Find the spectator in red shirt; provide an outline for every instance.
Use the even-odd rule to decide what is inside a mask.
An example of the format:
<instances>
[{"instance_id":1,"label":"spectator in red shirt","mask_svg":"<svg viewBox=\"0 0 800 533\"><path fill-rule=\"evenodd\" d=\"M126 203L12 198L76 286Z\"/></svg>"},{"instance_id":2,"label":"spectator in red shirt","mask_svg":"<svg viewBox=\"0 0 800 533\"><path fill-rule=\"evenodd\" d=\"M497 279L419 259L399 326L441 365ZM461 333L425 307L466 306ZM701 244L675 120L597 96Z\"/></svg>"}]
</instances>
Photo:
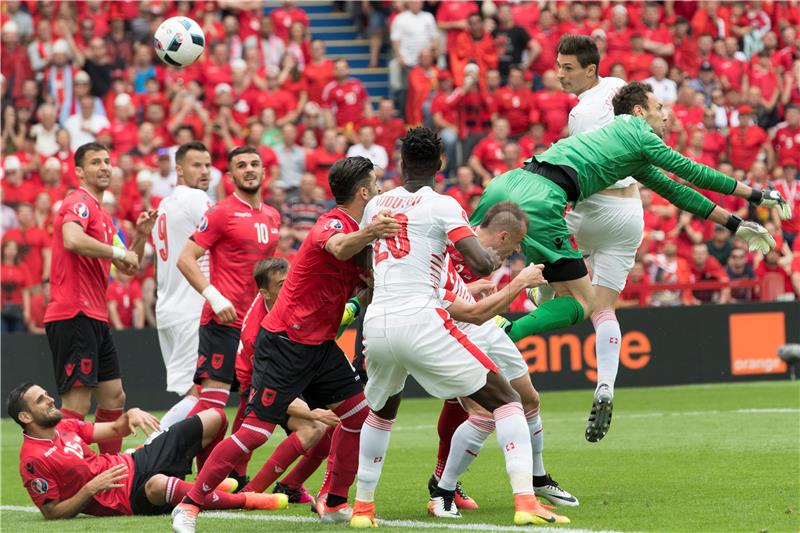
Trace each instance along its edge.
<instances>
[{"instance_id":1,"label":"spectator in red shirt","mask_svg":"<svg viewBox=\"0 0 800 533\"><path fill-rule=\"evenodd\" d=\"M289 1L284 1L283 6L272 11L270 16L274 24L274 31L284 42L288 41L290 28L293 22L300 22L304 27L308 27L309 23L308 17L303 9L293 6L293 2Z\"/></svg>"},{"instance_id":2,"label":"spectator in red shirt","mask_svg":"<svg viewBox=\"0 0 800 533\"><path fill-rule=\"evenodd\" d=\"M311 59L304 67L303 74L307 82L308 100L321 105L323 91L326 85L334 80L334 72L335 66L334 61L325 56L325 42L319 39L315 39L311 43L310 47Z\"/></svg>"},{"instance_id":3,"label":"spectator in red shirt","mask_svg":"<svg viewBox=\"0 0 800 533\"><path fill-rule=\"evenodd\" d=\"M404 136L407 130L405 121L401 118L396 117L396 112L393 99L385 98L380 101L376 115L370 119L366 119L364 123L373 126L375 133L375 142L386 150L390 160L390 168L393 166L392 155L396 149L397 143L400 138ZM433 113L429 109L429 113Z\"/></svg>"},{"instance_id":4,"label":"spectator in red shirt","mask_svg":"<svg viewBox=\"0 0 800 533\"><path fill-rule=\"evenodd\" d=\"M780 161L783 168L783 179L774 183L775 189L779 191L788 204L792 207L792 218L790 219L781 221L781 229L784 237L790 248L794 247L795 242L800 234L800 190L797 177L798 159L791 156L787 155Z\"/></svg>"},{"instance_id":5,"label":"spectator in red shirt","mask_svg":"<svg viewBox=\"0 0 800 533\"><path fill-rule=\"evenodd\" d=\"M13 240L17 242L18 248L17 254L20 265L25 268L31 285L38 285L44 280L49 279L50 274L51 244L51 238L45 230L36 226L34 216L32 204L20 204L17 209L18 227L7 231L2 240Z\"/></svg>"},{"instance_id":6,"label":"spectator in red shirt","mask_svg":"<svg viewBox=\"0 0 800 533\"><path fill-rule=\"evenodd\" d=\"M496 103L494 109L494 118L502 117L508 121L510 128L510 136L515 137L520 136L526 132L535 112L534 95L524 77L522 69L516 65L509 68L508 75L508 85L499 89L496 95Z\"/></svg>"},{"instance_id":7,"label":"spectator in red shirt","mask_svg":"<svg viewBox=\"0 0 800 533\"><path fill-rule=\"evenodd\" d=\"M725 45L722 50L722 55L715 56L711 58L711 62L723 88L727 90L731 88L737 91L748 84L748 71L747 64L735 56L738 51L738 41L733 37L729 37L725 39Z\"/></svg>"},{"instance_id":8,"label":"spectator in red shirt","mask_svg":"<svg viewBox=\"0 0 800 533\"><path fill-rule=\"evenodd\" d=\"M689 135L689 140L688 145L684 153L684 155L693 161L712 167L715 167L716 163L714 159L707 155L704 150L706 131L699 128L693 130Z\"/></svg>"},{"instance_id":9,"label":"spectator in red shirt","mask_svg":"<svg viewBox=\"0 0 800 533\"><path fill-rule=\"evenodd\" d=\"M349 76L349 66L346 59L336 60L334 73L335 79L327 84L323 90L322 101L326 123L326 127L337 127L345 130L350 137L355 133L355 127L365 119L372 117L372 108L369 100L369 96L361 81Z\"/></svg>"},{"instance_id":10,"label":"spectator in red shirt","mask_svg":"<svg viewBox=\"0 0 800 533\"><path fill-rule=\"evenodd\" d=\"M725 154L727 144L727 140L715 123L716 115L714 109L705 109L703 117L704 143L702 148L703 154L714 162L714 167L719 161L720 156Z\"/></svg>"},{"instance_id":11,"label":"spectator in red shirt","mask_svg":"<svg viewBox=\"0 0 800 533\"><path fill-rule=\"evenodd\" d=\"M16 240L11 239L2 241L2 256L0 264L0 279L2 314L2 334L25 331L25 321L29 312L29 298L28 287L31 285L26 268L21 263L19 255L19 246Z\"/></svg>"},{"instance_id":12,"label":"spectator in red shirt","mask_svg":"<svg viewBox=\"0 0 800 533\"><path fill-rule=\"evenodd\" d=\"M22 90L22 85L25 80L33 79L33 72L27 50L20 41L20 37L17 23L11 20L7 20L2 27L2 50L0 50L0 62L2 74L5 78L5 82L9 88L9 94L13 97L20 97Z\"/></svg>"},{"instance_id":13,"label":"spectator in red shirt","mask_svg":"<svg viewBox=\"0 0 800 533\"><path fill-rule=\"evenodd\" d=\"M703 105L695 99L696 91L687 84L683 84L678 91L678 100L672 110L675 117L682 125L686 129L690 128L703 123L704 109Z\"/></svg>"},{"instance_id":14,"label":"spectator in red shirt","mask_svg":"<svg viewBox=\"0 0 800 533\"><path fill-rule=\"evenodd\" d=\"M540 122L544 125L547 138L554 141L566 136L569 113L577 102L577 97L563 91L555 70L546 70L542 78L544 89L535 92L533 96L535 115L531 118L531 122ZM538 115L538 120L533 119Z\"/></svg>"},{"instance_id":15,"label":"spectator in red shirt","mask_svg":"<svg viewBox=\"0 0 800 533\"><path fill-rule=\"evenodd\" d=\"M794 291L792 284L792 278L789 272L789 265L783 266L780 261L781 257L778 250L770 250L764 257L755 269L755 275L759 282L758 293L760 301L773 301L787 294L792 295Z\"/></svg>"},{"instance_id":16,"label":"spectator in red shirt","mask_svg":"<svg viewBox=\"0 0 800 533\"><path fill-rule=\"evenodd\" d=\"M683 258L678 256L676 243L672 240L668 240L664 242L662 254L650 255L646 256L645 263L649 270L649 276L654 284L686 284L691 282L691 272L687 261ZM656 291L651 294L651 301L653 306L675 306L683 304L691 304L691 290L687 289Z\"/></svg>"},{"instance_id":17,"label":"spectator in red shirt","mask_svg":"<svg viewBox=\"0 0 800 533\"><path fill-rule=\"evenodd\" d=\"M752 108L748 104L738 107L739 125L730 129L728 140L728 156L735 169L749 170L762 149L766 152L767 160L772 161L774 154L766 132L758 126L752 123Z\"/></svg>"},{"instance_id":18,"label":"spectator in red shirt","mask_svg":"<svg viewBox=\"0 0 800 533\"><path fill-rule=\"evenodd\" d=\"M643 49L649 53L659 57L672 57L675 51L675 47L672 36L667 26L661 22L661 16L660 7L657 2L645 2L642 12L639 30L644 40L643 45Z\"/></svg>"},{"instance_id":19,"label":"spectator in red shirt","mask_svg":"<svg viewBox=\"0 0 800 533\"><path fill-rule=\"evenodd\" d=\"M4 175L2 180L3 198L3 203L12 207L15 207L21 203L33 203L36 192L36 188L31 181L23 179L23 172L22 165L19 159L16 155L8 155L3 162Z\"/></svg>"},{"instance_id":20,"label":"spectator in red shirt","mask_svg":"<svg viewBox=\"0 0 800 533\"><path fill-rule=\"evenodd\" d=\"M452 50L460 33L468 28L467 20L470 15L478 13L478 7L475 2L459 0L458 1L439 2L436 13L436 21L439 29L446 32L446 50Z\"/></svg>"},{"instance_id":21,"label":"spectator in red shirt","mask_svg":"<svg viewBox=\"0 0 800 533\"><path fill-rule=\"evenodd\" d=\"M510 129L508 120L503 118L498 118L493 121L491 134L483 138L474 148L469 158L469 165L473 170L484 185L488 183L495 175L498 175L503 165L503 148L508 141Z\"/></svg>"},{"instance_id":22,"label":"spectator in red shirt","mask_svg":"<svg viewBox=\"0 0 800 533\"><path fill-rule=\"evenodd\" d=\"M471 198L476 195L480 196L484 190L475 183L475 175L473 171L469 166L461 165L456 170L456 183L446 190L446 194L455 198L468 215L471 214L470 203Z\"/></svg>"},{"instance_id":23,"label":"spectator in red shirt","mask_svg":"<svg viewBox=\"0 0 800 533\"><path fill-rule=\"evenodd\" d=\"M464 67L469 63L474 63L480 68L481 82L481 87L486 88L486 74L489 69L496 69L498 65L498 53L491 35L484 30L483 19L480 14L474 13L468 16L467 28L457 36L453 47L449 49L449 59L456 86L463 85Z\"/></svg>"},{"instance_id":24,"label":"spectator in red shirt","mask_svg":"<svg viewBox=\"0 0 800 533\"><path fill-rule=\"evenodd\" d=\"M633 31L629 26L629 21L627 8L623 4L618 4L611 9L610 27L606 30L607 52L609 57L608 61L618 61L631 51L631 40L633 35Z\"/></svg>"},{"instance_id":25,"label":"spectator in red shirt","mask_svg":"<svg viewBox=\"0 0 800 533\"><path fill-rule=\"evenodd\" d=\"M135 116L135 110L133 106L131 97L125 93L119 93L114 100L114 112L109 118L114 150L123 153L129 152L137 143L137 134L138 126Z\"/></svg>"},{"instance_id":26,"label":"spectator in red shirt","mask_svg":"<svg viewBox=\"0 0 800 533\"><path fill-rule=\"evenodd\" d=\"M447 71L443 70L438 73L438 91L434 94L431 104L432 123L438 131L443 144L447 162L446 173L450 175L457 159L457 148L459 141L459 132L460 116L458 105L461 99L462 90L453 91L453 80L451 74Z\"/></svg>"},{"instance_id":27,"label":"spectator in red shirt","mask_svg":"<svg viewBox=\"0 0 800 533\"><path fill-rule=\"evenodd\" d=\"M328 180L328 173L331 166L337 161L345 157L344 153L337 151L336 146L336 130L332 128L328 128L323 133L321 145L312 151L307 153L305 162L306 170L314 175L317 181L317 185L323 188L326 194L326 198L333 199Z\"/></svg>"},{"instance_id":28,"label":"spectator in red shirt","mask_svg":"<svg viewBox=\"0 0 800 533\"><path fill-rule=\"evenodd\" d=\"M541 10L539 22L535 26L526 28L529 32L531 37L529 58L530 69L533 74L533 89L538 90L541 86L541 76L547 69L552 69L556 60L558 44L561 34L558 30L555 21L554 15L549 9Z\"/></svg>"},{"instance_id":29,"label":"spectator in red shirt","mask_svg":"<svg viewBox=\"0 0 800 533\"><path fill-rule=\"evenodd\" d=\"M650 304L650 292L641 287L651 284L642 262L637 260L630 271L626 285L620 294L617 303L617 308L624 308L642 306L646 306Z\"/></svg>"},{"instance_id":30,"label":"spectator in red shirt","mask_svg":"<svg viewBox=\"0 0 800 533\"><path fill-rule=\"evenodd\" d=\"M701 242L694 245L692 249L692 260L690 265L693 282L708 281L717 281L723 283L728 283L729 279L726 272L717 260L709 254L708 249L705 243ZM696 290L692 292L693 304L709 303L728 303L730 300L730 287L725 287L719 290Z\"/></svg>"},{"instance_id":31,"label":"spectator in red shirt","mask_svg":"<svg viewBox=\"0 0 800 533\"><path fill-rule=\"evenodd\" d=\"M746 250L741 248L734 248L728 258L726 269L726 273L731 280L751 280L755 279L755 275L753 271L752 265L748 263ZM745 302L753 300L753 288L747 287L731 288L731 302Z\"/></svg>"},{"instance_id":32,"label":"spectator in red shirt","mask_svg":"<svg viewBox=\"0 0 800 533\"><path fill-rule=\"evenodd\" d=\"M800 106L791 104L785 107L785 124L777 128L773 142L777 160L782 161L787 157L793 157L797 159L798 150L800 150Z\"/></svg>"},{"instance_id":33,"label":"spectator in red shirt","mask_svg":"<svg viewBox=\"0 0 800 533\"><path fill-rule=\"evenodd\" d=\"M526 158L521 155L520 145L513 142L508 142L503 148L503 160L502 165L499 170L501 174L514 169L523 167L523 163Z\"/></svg>"},{"instance_id":34,"label":"spectator in red shirt","mask_svg":"<svg viewBox=\"0 0 800 533\"><path fill-rule=\"evenodd\" d=\"M109 320L112 327L116 330L131 328L140 329L144 328L144 308L141 288L139 284L133 281L132 277L118 271L116 276L109 284L107 291L107 301Z\"/></svg>"},{"instance_id":35,"label":"spectator in red shirt","mask_svg":"<svg viewBox=\"0 0 800 533\"><path fill-rule=\"evenodd\" d=\"M405 111L405 117L409 126L418 126L423 124L425 112L423 108L429 100L438 75L439 69L434 66L434 58L431 49L423 49L419 55L418 63L409 71L407 81L407 91Z\"/></svg>"}]
</instances>

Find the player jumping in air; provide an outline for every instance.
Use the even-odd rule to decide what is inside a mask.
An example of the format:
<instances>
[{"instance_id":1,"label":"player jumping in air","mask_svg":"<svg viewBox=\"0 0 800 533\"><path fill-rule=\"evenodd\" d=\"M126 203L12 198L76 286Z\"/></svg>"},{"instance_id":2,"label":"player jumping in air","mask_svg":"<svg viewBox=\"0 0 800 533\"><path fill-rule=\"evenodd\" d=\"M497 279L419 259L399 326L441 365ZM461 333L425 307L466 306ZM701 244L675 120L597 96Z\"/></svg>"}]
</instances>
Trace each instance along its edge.
<instances>
[{"instance_id":1,"label":"player jumping in air","mask_svg":"<svg viewBox=\"0 0 800 533\"><path fill-rule=\"evenodd\" d=\"M468 396L492 413L515 499L515 524L569 522L566 518L552 514L538 503L532 487L532 456L530 435L519 396L500 374L497 365L454 324L453 319L481 324L492 309L503 309L523 287L544 283L539 265L531 265L521 272L507 287L475 304L468 304L448 292L444 299L440 298L442 274L447 267L447 244L452 242L470 269L480 275L489 275L499 261L496 254L482 247L459 205L450 197L433 192L434 177L441 164L442 144L436 133L426 127L409 130L403 141L401 152L404 185L372 200L363 212L362 227L388 209L400 225L397 237L376 240L373 246L374 296L365 316L363 332L368 380L365 393L371 409L361 434L356 501L350 526L357 528L375 527L374 495L387 451L391 429L397 413L406 379L410 373L430 395L443 399ZM429 510L433 515L457 517L453 491L438 487L429 502Z\"/></svg>"},{"instance_id":2,"label":"player jumping in air","mask_svg":"<svg viewBox=\"0 0 800 533\"><path fill-rule=\"evenodd\" d=\"M725 226L755 249L764 252L775 246L774 240L764 228L753 222L744 222L690 188L664 176L657 167L670 171L702 188L746 198L758 205L781 208L785 217L789 210L780 195L774 191L758 191L710 168L693 162L665 145L662 139L667 119L661 105L647 85L634 82L623 87L612 100L617 117L607 126L560 140L543 153L527 161L523 168L510 171L491 181L472 216L472 222L479 223L494 203L514 199L530 217L530 227L521 247L529 262L544 262L545 276L560 296L544 303L536 310L511 324L504 320L504 328L514 341L530 335L580 322L594 310L594 291L580 252L569 245L570 233L563 215L568 203L574 205L628 176L632 176L678 207ZM599 433L609 428L605 419Z\"/></svg>"},{"instance_id":3,"label":"player jumping in air","mask_svg":"<svg viewBox=\"0 0 800 533\"><path fill-rule=\"evenodd\" d=\"M285 420L288 407L301 393L311 407L328 407L341 420L332 438L330 456L333 460L330 483L321 518L323 522L344 522L350 519L352 511L347 502L348 492L357 471L359 433L369 411L358 375L334 340L341 323L343 309L367 273L365 256L375 238L395 236L401 227L392 217L380 216L360 230L358 222L367 203L378 191L372 163L364 157L351 157L340 160L331 167L329 181L337 206L317 220L297 254L275 304L264 319L255 345L253 377L247 413L239 429L216 446L199 474L194 488L174 510L172 525L175 533L194 533L197 515L207 498L208 490L222 481L241 457L264 444L278 425Z\"/></svg>"},{"instance_id":4,"label":"player jumping in air","mask_svg":"<svg viewBox=\"0 0 800 533\"><path fill-rule=\"evenodd\" d=\"M231 150L228 155L228 168L235 187L233 194L209 210L180 254L177 265L183 275L192 287L206 299L200 323L198 354L194 381L201 386L200 399L186 416L191 416L208 408L225 406L235 379L235 361L243 318L258 290L252 276L253 267L259 260L272 256L277 246L280 223L280 213L261 202L261 187L264 177L264 168L258 151L254 147L244 146ZM210 280L204 275L199 259L208 253L210 262ZM197 458L198 469L202 468L208 452L203 452ZM218 436L221 441L227 427L226 423Z\"/></svg>"},{"instance_id":5,"label":"player jumping in air","mask_svg":"<svg viewBox=\"0 0 800 533\"><path fill-rule=\"evenodd\" d=\"M129 410L112 422L90 423L66 417L55 406L53 398L41 387L32 383L25 383L11 391L7 403L9 416L23 428L23 442L20 452L20 475L29 495L46 519L67 519L82 513L97 516L145 515L167 514L193 486L182 479L191 472L192 459L201 449L210 445L224 423L225 416L219 408L208 410L180 422L131 454L94 453L88 444L121 438L142 429L145 433L159 429L158 420L150 414L135 408ZM206 505L214 509L278 509L287 507L286 495L251 493L230 494L217 489L209 493Z\"/></svg>"},{"instance_id":6,"label":"player jumping in air","mask_svg":"<svg viewBox=\"0 0 800 533\"><path fill-rule=\"evenodd\" d=\"M207 190L210 182L211 157L206 147L200 142L191 142L179 146L175 154L177 185L171 194L159 203L157 222L152 232L156 259L157 293L156 314L160 346L167 373L167 390L182 395L182 399L165 414L161 421L162 430L184 419L197 402L198 393L193 380L197 361L200 319L204 302L203 297L194 290L177 268L177 261L185 245L200 224L204 215L210 206ZM203 255L198 262L204 275L208 278L208 257Z\"/></svg>"}]
</instances>

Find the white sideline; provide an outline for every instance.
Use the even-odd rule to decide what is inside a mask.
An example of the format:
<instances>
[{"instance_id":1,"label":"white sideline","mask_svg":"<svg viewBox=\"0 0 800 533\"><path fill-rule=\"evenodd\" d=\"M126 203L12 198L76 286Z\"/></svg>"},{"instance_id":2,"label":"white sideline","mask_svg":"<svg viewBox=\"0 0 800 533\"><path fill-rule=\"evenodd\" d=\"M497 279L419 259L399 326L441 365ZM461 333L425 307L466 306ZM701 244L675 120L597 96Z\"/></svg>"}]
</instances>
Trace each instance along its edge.
<instances>
[{"instance_id":1,"label":"white sideline","mask_svg":"<svg viewBox=\"0 0 800 533\"><path fill-rule=\"evenodd\" d=\"M470 523L458 524L409 520L382 520L378 520L380 526L408 528L422 528L463 531L511 532L553 533L556 531L560 533L622 533L609 530L598 530L567 528L559 526L556 530L551 527L529 527L509 526L481 523ZM318 519L294 515L253 514L218 511L202 513L201 517L230 520L242 520L272 522L307 523L319 523ZM11 511L31 513L39 513L38 509L34 506L1 505L0 511Z\"/></svg>"}]
</instances>

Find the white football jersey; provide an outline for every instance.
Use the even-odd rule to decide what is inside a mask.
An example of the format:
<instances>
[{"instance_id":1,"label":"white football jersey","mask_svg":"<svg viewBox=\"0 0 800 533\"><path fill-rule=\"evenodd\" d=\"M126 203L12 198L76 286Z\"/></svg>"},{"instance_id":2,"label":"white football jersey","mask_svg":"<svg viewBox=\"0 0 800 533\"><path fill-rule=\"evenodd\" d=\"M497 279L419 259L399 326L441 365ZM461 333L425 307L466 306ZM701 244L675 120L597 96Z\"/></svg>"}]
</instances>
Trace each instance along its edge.
<instances>
[{"instance_id":1,"label":"white football jersey","mask_svg":"<svg viewBox=\"0 0 800 533\"><path fill-rule=\"evenodd\" d=\"M619 89L627 84L624 80L614 77L599 78L599 83L594 87L584 92L578 96L579 101L569 114L568 125L570 135L593 131L609 124L614 120L614 113L612 101ZM636 182L631 176L618 181L607 188L624 188Z\"/></svg>"},{"instance_id":2,"label":"white football jersey","mask_svg":"<svg viewBox=\"0 0 800 533\"><path fill-rule=\"evenodd\" d=\"M475 234L468 222L467 215L454 198L436 193L428 186L412 194L400 186L372 199L365 208L361 226L365 228L379 212L388 211L401 223L402 229L396 237L391 239L378 239L373 244L373 262L374 292L371 306L391 308L393 312L413 312L420 309L440 307L439 291L447 266L447 244Z\"/></svg>"},{"instance_id":3,"label":"white football jersey","mask_svg":"<svg viewBox=\"0 0 800 533\"><path fill-rule=\"evenodd\" d=\"M177 261L184 246L197 227L210 205L209 199L205 191L180 185L174 189L172 194L162 200L159 206L157 220L152 232L155 247L157 282L157 293L156 316L159 327L167 327L179 322L191 319L199 319L205 299L192 288L177 267ZM208 259L207 254L198 260L204 275L208 278Z\"/></svg>"}]
</instances>

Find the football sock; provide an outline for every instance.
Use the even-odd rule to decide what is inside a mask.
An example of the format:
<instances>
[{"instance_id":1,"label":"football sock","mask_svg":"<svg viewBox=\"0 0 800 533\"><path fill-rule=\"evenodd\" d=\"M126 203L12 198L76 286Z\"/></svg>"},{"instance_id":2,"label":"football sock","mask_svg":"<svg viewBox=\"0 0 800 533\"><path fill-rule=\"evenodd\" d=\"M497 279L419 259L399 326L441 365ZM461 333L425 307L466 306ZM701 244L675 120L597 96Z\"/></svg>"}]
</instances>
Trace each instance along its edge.
<instances>
[{"instance_id":1,"label":"football sock","mask_svg":"<svg viewBox=\"0 0 800 533\"><path fill-rule=\"evenodd\" d=\"M198 473L193 487L184 499L185 503L192 503L201 507L207 496L226 477L243 454L248 454L266 442L274 430L275 424L263 421L257 418L254 413L250 413L244 420L240 429L215 447L206 461L203 468Z\"/></svg>"},{"instance_id":2,"label":"football sock","mask_svg":"<svg viewBox=\"0 0 800 533\"><path fill-rule=\"evenodd\" d=\"M199 400L187 414L186 419L205 410L213 408L225 408L231 392L227 389L221 388L203 388Z\"/></svg>"},{"instance_id":3,"label":"football sock","mask_svg":"<svg viewBox=\"0 0 800 533\"><path fill-rule=\"evenodd\" d=\"M266 462L249 483L249 484L242 489L243 492L263 492L276 480L282 475L285 471L304 451L296 432L293 432L277 446Z\"/></svg>"},{"instance_id":4,"label":"football sock","mask_svg":"<svg viewBox=\"0 0 800 533\"><path fill-rule=\"evenodd\" d=\"M370 410L362 430L358 463L356 500L362 502L374 502L374 494L380 477L390 438L391 430L394 420L382 419Z\"/></svg>"},{"instance_id":5,"label":"football sock","mask_svg":"<svg viewBox=\"0 0 800 533\"><path fill-rule=\"evenodd\" d=\"M330 452L331 438L334 432L334 428L329 427L319 442L307 450L290 472L281 482L291 488L300 488L303 484L319 467Z\"/></svg>"},{"instance_id":6,"label":"football sock","mask_svg":"<svg viewBox=\"0 0 800 533\"><path fill-rule=\"evenodd\" d=\"M360 392L344 401L332 411L340 418L339 431L334 433L331 444L331 452L334 456L334 460L328 493L328 505L333 505L331 496L338 496L347 501L349 489L353 482L358 470L360 433L365 420L370 411L363 393Z\"/></svg>"},{"instance_id":7,"label":"football sock","mask_svg":"<svg viewBox=\"0 0 800 533\"><path fill-rule=\"evenodd\" d=\"M466 421L469 416L456 399L445 400L441 410L437 426L439 441L437 457L437 461L434 474L438 480L441 476L450 451L451 441L456 430L460 426Z\"/></svg>"},{"instance_id":8,"label":"football sock","mask_svg":"<svg viewBox=\"0 0 800 533\"><path fill-rule=\"evenodd\" d=\"M231 432L233 434L240 428L245 416L245 412L248 404L248 398L246 392L240 392L240 403L238 408L232 425ZM251 458L252 454L246 454L238 461L233 470L236 475L240 478L246 477L248 464Z\"/></svg>"},{"instance_id":9,"label":"football sock","mask_svg":"<svg viewBox=\"0 0 800 533\"><path fill-rule=\"evenodd\" d=\"M116 409L109 409L97 407L95 414L95 423L108 422L114 422L123 414L124 409L120 408ZM100 452L105 453L116 454L120 453L123 439L121 438L110 439L97 443Z\"/></svg>"},{"instance_id":10,"label":"football sock","mask_svg":"<svg viewBox=\"0 0 800 533\"><path fill-rule=\"evenodd\" d=\"M518 494L533 493L532 478L532 456L530 435L525 418L522 406L518 401L504 405L494 410L493 415L495 423L497 441L504 454L506 467L513 493Z\"/></svg>"},{"instance_id":11,"label":"football sock","mask_svg":"<svg viewBox=\"0 0 800 533\"><path fill-rule=\"evenodd\" d=\"M331 472L333 468L334 460L332 452L329 451L326 467L322 483L319 490L318 495L327 495L330 485ZM340 431L341 426L337 426L332 434L331 439L331 443L336 435L336 432Z\"/></svg>"},{"instance_id":12,"label":"football sock","mask_svg":"<svg viewBox=\"0 0 800 533\"><path fill-rule=\"evenodd\" d=\"M194 408L198 401L197 397L191 395L187 395L170 408L160 421L160 426L163 431L167 429L176 423L185 419L190 411Z\"/></svg>"},{"instance_id":13,"label":"football sock","mask_svg":"<svg viewBox=\"0 0 800 533\"><path fill-rule=\"evenodd\" d=\"M69 418L76 419L81 421L85 421L85 416L78 412L67 408L62 407L60 410L65 418Z\"/></svg>"},{"instance_id":14,"label":"football sock","mask_svg":"<svg viewBox=\"0 0 800 533\"><path fill-rule=\"evenodd\" d=\"M225 436L228 426L226 415L222 407L214 407L213 409L217 411L221 417L221 424L219 429L213 440L198 453L195 458L198 472L202 469L206 461L216 445L217 445L222 441Z\"/></svg>"},{"instance_id":15,"label":"football sock","mask_svg":"<svg viewBox=\"0 0 800 533\"><path fill-rule=\"evenodd\" d=\"M543 426L538 408L525 413L526 418L530 433L532 452L533 465L532 472L534 476L543 476L547 473L544 467L542 455L544 442Z\"/></svg>"},{"instance_id":16,"label":"football sock","mask_svg":"<svg viewBox=\"0 0 800 533\"><path fill-rule=\"evenodd\" d=\"M246 499L245 494L241 493L232 494L214 490L208 494L202 506L203 509L215 510L232 509L239 509L244 508ZM166 501L171 505L175 506L184 498L193 487L192 483L187 482L175 477L169 477L167 482L166 493Z\"/></svg>"},{"instance_id":17,"label":"football sock","mask_svg":"<svg viewBox=\"0 0 800 533\"><path fill-rule=\"evenodd\" d=\"M558 297L543 303L534 311L513 322L508 333L509 337L516 342L527 336L536 334L579 323L584 319L584 313L582 305L573 297Z\"/></svg>"},{"instance_id":18,"label":"football sock","mask_svg":"<svg viewBox=\"0 0 800 533\"><path fill-rule=\"evenodd\" d=\"M591 318L596 332L597 379L598 387L602 384L607 384L613 394L615 380L618 371L620 350L621 330L614 311L610 309L606 309L593 314Z\"/></svg>"},{"instance_id":19,"label":"football sock","mask_svg":"<svg viewBox=\"0 0 800 533\"><path fill-rule=\"evenodd\" d=\"M447 458L445 467L438 483L438 487L443 490L450 491L455 490L459 477L467 470L482 448L486 440L494 429L494 419L476 416L469 416L468 420L460 425L453 434L450 452Z\"/></svg>"}]
</instances>

